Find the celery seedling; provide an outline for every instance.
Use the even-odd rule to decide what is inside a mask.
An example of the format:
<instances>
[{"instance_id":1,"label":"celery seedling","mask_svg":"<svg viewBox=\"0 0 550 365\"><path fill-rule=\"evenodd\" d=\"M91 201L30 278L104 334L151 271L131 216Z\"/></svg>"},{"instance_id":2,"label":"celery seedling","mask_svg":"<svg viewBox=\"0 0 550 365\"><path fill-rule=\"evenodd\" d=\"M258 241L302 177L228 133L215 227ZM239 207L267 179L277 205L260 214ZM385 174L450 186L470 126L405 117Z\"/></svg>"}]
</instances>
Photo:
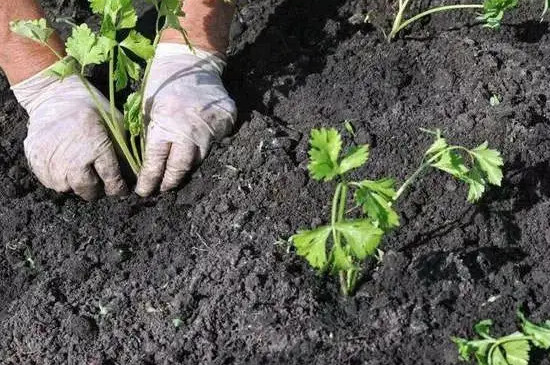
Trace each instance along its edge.
<instances>
[{"instance_id":1,"label":"celery seedling","mask_svg":"<svg viewBox=\"0 0 550 365\"><path fill-rule=\"evenodd\" d=\"M374 255L385 233L399 226L399 217L393 206L411 184L427 169L432 167L446 172L469 186L468 201L474 202L480 199L486 188L487 184L500 185L503 176L501 169L503 162L499 152L489 148L486 142L471 150L457 145L449 145L438 129L434 131L423 130L435 136L435 140L425 153L424 160L418 169L396 190L394 180L390 178L375 180L349 181L346 176L348 172L365 164L369 154L369 145L355 146L341 157L342 141L340 134L334 129L320 128L311 131L308 169L312 178L326 182L336 180L337 182L331 205L331 223L309 230L301 230L290 238L299 256L303 256L313 267L321 272L327 271L339 275L342 293L347 296L352 293L356 284L360 263L370 256ZM354 189L354 199L357 206L362 208L364 216L358 219L346 219L346 208L350 189ZM331 246L326 245L331 236Z\"/></svg>"},{"instance_id":2,"label":"celery seedling","mask_svg":"<svg viewBox=\"0 0 550 365\"><path fill-rule=\"evenodd\" d=\"M399 0L397 13L395 17L391 31L388 36L388 41L390 41L402 30L411 24L420 19L431 14L446 11L462 9L480 9L483 11L477 19L483 21L485 27L496 29L500 27L501 21L505 12L506 11L517 6L518 0L484 0L483 4L460 4L446 5L434 7L420 13L408 19L405 19L405 12L408 10L411 0Z\"/></svg>"},{"instance_id":3,"label":"celery seedling","mask_svg":"<svg viewBox=\"0 0 550 365\"><path fill-rule=\"evenodd\" d=\"M474 330L481 338L472 340L454 337L452 339L457 346L461 360L470 361L472 354L479 365L527 365L529 362L529 352L532 346L545 350L550 349L550 321L546 321L542 324L538 325L528 321L522 313L518 310L517 315L520 322L521 331L517 331L509 335L495 338L490 333L490 328L494 322L490 319L481 321L474 326Z\"/></svg>"},{"instance_id":4,"label":"celery seedling","mask_svg":"<svg viewBox=\"0 0 550 365\"><path fill-rule=\"evenodd\" d=\"M54 31L47 23L46 19L28 20L18 20L10 23L11 31L37 42L51 50L60 60L47 71L51 75L62 79L73 74L78 76L90 94L109 132L136 176L141 166L145 137L145 129L143 115L144 92L155 51L160 39L161 31L167 28L173 28L180 31L189 45L186 33L179 23L178 17L184 15L182 11L182 0L145 0L156 8L158 14L156 22L156 34L153 42L135 30L137 16L132 0L88 0L93 12L101 17L101 26L99 32L95 32L85 24L73 25L72 33L65 43L67 57L63 57L50 46L48 42ZM108 63L109 71L109 110L105 110L92 90L85 76L90 66ZM122 124L117 118L115 93L127 87L129 78L142 83L137 91L129 95L123 107L124 114ZM120 42L116 36L123 30L129 31L126 37ZM139 63L135 59L142 60L147 64L142 75ZM137 138L142 149L138 149Z\"/></svg>"}]
</instances>

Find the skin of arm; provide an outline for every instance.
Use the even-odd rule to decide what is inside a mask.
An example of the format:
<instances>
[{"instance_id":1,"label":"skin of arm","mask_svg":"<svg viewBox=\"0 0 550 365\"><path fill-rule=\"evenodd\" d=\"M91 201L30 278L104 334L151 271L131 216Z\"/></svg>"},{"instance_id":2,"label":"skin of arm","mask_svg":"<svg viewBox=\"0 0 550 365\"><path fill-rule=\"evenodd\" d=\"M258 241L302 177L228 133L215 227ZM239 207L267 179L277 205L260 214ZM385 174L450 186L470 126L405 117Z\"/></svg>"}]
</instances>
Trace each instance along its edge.
<instances>
[{"instance_id":1,"label":"skin of arm","mask_svg":"<svg viewBox=\"0 0 550 365\"><path fill-rule=\"evenodd\" d=\"M11 85L22 81L36 74L55 63L58 59L49 50L34 42L12 33L9 29L9 21L20 19L36 19L43 18L44 14L39 4L34 0L0 0L0 45L0 67L5 73ZM236 7L222 0L189 0L184 2L183 11L188 15L180 19L181 24L188 32L189 39L194 46L207 51L213 52L223 57L229 41L229 30L232 18ZM172 30L165 30L162 36L162 42L179 43L186 43L178 31ZM55 34L51 37L50 44L59 54L64 54L64 46L59 36Z\"/></svg>"},{"instance_id":2,"label":"skin of arm","mask_svg":"<svg viewBox=\"0 0 550 365\"><path fill-rule=\"evenodd\" d=\"M232 4L223 0L188 0L184 2L183 11L187 16L180 18L180 22L188 34L189 40L193 46L203 50L215 53L219 57L225 58L225 52L229 42L229 31L235 10L235 6ZM178 31L172 29L168 29L163 32L160 42L173 43L186 43L182 36Z\"/></svg>"},{"instance_id":3,"label":"skin of arm","mask_svg":"<svg viewBox=\"0 0 550 365\"><path fill-rule=\"evenodd\" d=\"M0 67L5 73L11 85L16 84L40 72L55 63L58 59L50 50L32 41L19 36L11 32L9 28L9 22L13 20L22 19L36 19L43 18L44 14L38 3L34 0L0 0L0 45ZM64 54L64 47L58 35L54 34L50 40L50 44L59 54Z\"/></svg>"}]
</instances>

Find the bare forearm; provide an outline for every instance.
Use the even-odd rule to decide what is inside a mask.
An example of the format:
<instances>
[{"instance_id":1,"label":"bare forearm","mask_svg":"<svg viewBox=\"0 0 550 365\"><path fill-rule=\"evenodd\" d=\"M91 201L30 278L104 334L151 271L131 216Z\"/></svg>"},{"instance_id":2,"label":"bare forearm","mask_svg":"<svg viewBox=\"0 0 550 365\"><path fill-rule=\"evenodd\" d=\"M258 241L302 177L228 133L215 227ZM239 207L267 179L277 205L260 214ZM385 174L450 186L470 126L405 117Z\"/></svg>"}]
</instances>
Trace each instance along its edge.
<instances>
[{"instance_id":1,"label":"bare forearm","mask_svg":"<svg viewBox=\"0 0 550 365\"><path fill-rule=\"evenodd\" d=\"M229 30L235 9L235 6L222 0L186 0L183 7L186 17L180 19L181 24L188 33L189 38L193 46L209 51L224 55L229 41ZM180 33L174 30L167 30L163 32L162 39L163 42L176 42L183 43L184 41Z\"/></svg>"},{"instance_id":2,"label":"bare forearm","mask_svg":"<svg viewBox=\"0 0 550 365\"><path fill-rule=\"evenodd\" d=\"M24 19L37 19L45 17L42 10L35 0L0 0L0 45L0 68L4 71L12 85L24 80L40 72L57 61L57 57L49 50L39 44L19 36L13 33L9 30L9 22L13 20ZM50 41L50 45L59 53L63 53L63 46L61 41L57 35L53 35Z\"/></svg>"}]
</instances>

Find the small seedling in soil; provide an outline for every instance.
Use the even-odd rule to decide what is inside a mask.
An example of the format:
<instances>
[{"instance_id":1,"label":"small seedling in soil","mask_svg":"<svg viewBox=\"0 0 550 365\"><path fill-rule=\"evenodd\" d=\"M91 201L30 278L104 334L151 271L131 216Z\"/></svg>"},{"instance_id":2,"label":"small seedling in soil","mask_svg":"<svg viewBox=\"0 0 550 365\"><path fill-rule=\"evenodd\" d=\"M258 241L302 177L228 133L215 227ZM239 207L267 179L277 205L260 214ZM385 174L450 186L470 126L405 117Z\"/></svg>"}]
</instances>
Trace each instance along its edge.
<instances>
[{"instance_id":1,"label":"small seedling in soil","mask_svg":"<svg viewBox=\"0 0 550 365\"><path fill-rule=\"evenodd\" d=\"M481 321L474 326L474 330L480 338L472 340L454 337L452 339L454 343L458 346L459 358L465 361L470 361L472 357L476 360L478 365L527 365L529 362L529 352L532 347L546 350L550 349L550 320L538 325L527 320L523 314L519 310L517 314L520 324L521 330L506 336L496 338L491 336L490 331L493 321L489 319Z\"/></svg>"},{"instance_id":2,"label":"small seedling in soil","mask_svg":"<svg viewBox=\"0 0 550 365\"><path fill-rule=\"evenodd\" d=\"M175 328L179 328L183 323L183 321L179 318L174 318L173 320L172 318L172 323Z\"/></svg>"},{"instance_id":3,"label":"small seedling in soil","mask_svg":"<svg viewBox=\"0 0 550 365\"><path fill-rule=\"evenodd\" d=\"M377 180L348 181L347 174L351 171L366 164L369 154L369 145L354 146L341 157L342 139L337 130L321 128L311 130L308 170L313 179L326 182L337 181L331 207L331 223L309 230L301 230L290 238L298 254L306 259L310 265L322 273L327 272L339 275L342 293L347 296L352 293L356 285L361 263L368 258L375 255L384 234L399 226L399 216L393 207L409 186L427 170L432 167L444 171L468 185L468 201L474 202L480 199L489 184L500 186L503 175L501 169L503 162L499 152L489 148L487 141L472 149L456 145L450 145L438 130L433 131L423 130L433 136L435 140L425 153L424 158L419 168L396 190L394 179L388 177ZM357 219L346 218L346 209L350 190L354 190L353 196L356 206L362 208L364 215ZM331 236L331 246L327 245Z\"/></svg>"},{"instance_id":4,"label":"small seedling in soil","mask_svg":"<svg viewBox=\"0 0 550 365\"><path fill-rule=\"evenodd\" d=\"M499 105L501 101L501 97L497 94L493 94L490 98L490 100L489 101L491 106L497 106Z\"/></svg>"},{"instance_id":5,"label":"small seedling in soil","mask_svg":"<svg viewBox=\"0 0 550 365\"><path fill-rule=\"evenodd\" d=\"M93 12L101 18L101 29L96 33L85 24L77 25L65 21L73 26L72 33L65 43L67 57L63 57L47 43L54 32L45 19L31 20L18 20L10 23L11 31L30 39L50 49L60 60L47 70L50 75L63 79L71 75L77 75L90 94L109 132L136 176L141 167L145 136L143 116L143 96L156 48L160 40L162 29L171 28L179 30L187 41L187 36L177 17L185 15L181 12L182 0L145 0L157 9L156 34L153 42L135 30L138 16L131 0L88 0ZM85 76L91 67L105 63L109 64L109 110L106 110L97 98ZM128 96L123 108L124 113L123 124L117 118L115 93L127 87L129 79L141 82L138 90ZM122 41L118 41L117 35L122 31L128 34ZM145 62L146 66L144 72L136 60Z\"/></svg>"},{"instance_id":6,"label":"small seedling in soil","mask_svg":"<svg viewBox=\"0 0 550 365\"><path fill-rule=\"evenodd\" d=\"M465 9L480 9L482 12L477 19L483 22L483 26L492 29L496 29L500 28L501 22L505 12L517 6L519 0L484 0L483 4L458 4L433 7L418 14L408 19L405 19L405 13L410 7L411 0L399 0L397 13L396 13L391 31L387 37L389 42L402 30L411 24L431 14L452 10Z\"/></svg>"}]
</instances>

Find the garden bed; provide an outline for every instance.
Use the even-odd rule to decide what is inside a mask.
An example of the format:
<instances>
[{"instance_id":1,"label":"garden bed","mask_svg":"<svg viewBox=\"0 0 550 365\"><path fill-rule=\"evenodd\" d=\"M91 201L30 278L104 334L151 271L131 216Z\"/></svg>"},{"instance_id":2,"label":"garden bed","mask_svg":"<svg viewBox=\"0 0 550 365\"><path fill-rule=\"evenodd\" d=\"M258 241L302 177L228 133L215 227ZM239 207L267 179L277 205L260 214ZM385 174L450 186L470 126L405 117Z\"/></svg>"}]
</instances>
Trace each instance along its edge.
<instances>
[{"instance_id":1,"label":"garden bed","mask_svg":"<svg viewBox=\"0 0 550 365\"><path fill-rule=\"evenodd\" d=\"M450 336L472 336L471 326L480 319L492 318L501 334L515 330L515 310L521 306L535 320L550 318L550 127L548 99L550 95L550 42L547 22L538 23L541 8L526 3L506 18L500 32L479 28L471 12L442 13L415 25L389 45L376 27L356 21L369 10L388 11L382 3L338 0L254 0L242 7L241 25L235 24L226 82L240 109L237 133L215 145L209 157L181 190L143 199L133 195L122 199L106 198L92 204L44 189L30 173L23 154L26 114L17 104L4 78L0 79L0 355L1 364L424 364L458 364L458 354ZM329 126L344 130L343 120L351 120L356 130L355 143L371 143L371 161L356 174L370 177L395 176L401 181L416 168L431 139L418 128L441 128L451 141L471 146L487 141L502 152L506 162L503 188L491 190L476 206L466 202L465 186L438 172L425 176L399 205L402 228L384 239L382 263L369 262L355 297L341 297L337 280L320 277L283 241L299 229L326 223L331 186L309 179L307 169L308 135L312 127ZM86 1L43 1L50 14L61 14L87 21ZM501 97L499 106L489 103L493 94ZM534 364L550 364L537 353ZM141 9L146 20L151 11Z\"/></svg>"}]
</instances>

